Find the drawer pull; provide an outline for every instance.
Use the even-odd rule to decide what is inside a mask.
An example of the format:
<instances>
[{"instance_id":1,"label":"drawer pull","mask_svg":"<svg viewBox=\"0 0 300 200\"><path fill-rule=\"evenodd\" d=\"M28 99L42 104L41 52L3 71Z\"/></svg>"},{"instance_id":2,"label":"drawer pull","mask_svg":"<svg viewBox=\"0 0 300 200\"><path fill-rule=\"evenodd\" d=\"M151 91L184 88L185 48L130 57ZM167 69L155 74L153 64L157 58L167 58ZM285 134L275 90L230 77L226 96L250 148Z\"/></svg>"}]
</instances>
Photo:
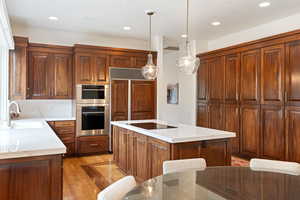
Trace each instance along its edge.
<instances>
[{"instance_id":1,"label":"drawer pull","mask_svg":"<svg viewBox=\"0 0 300 200\"><path fill-rule=\"evenodd\" d=\"M90 144L90 146L94 147L99 146L99 144Z\"/></svg>"}]
</instances>

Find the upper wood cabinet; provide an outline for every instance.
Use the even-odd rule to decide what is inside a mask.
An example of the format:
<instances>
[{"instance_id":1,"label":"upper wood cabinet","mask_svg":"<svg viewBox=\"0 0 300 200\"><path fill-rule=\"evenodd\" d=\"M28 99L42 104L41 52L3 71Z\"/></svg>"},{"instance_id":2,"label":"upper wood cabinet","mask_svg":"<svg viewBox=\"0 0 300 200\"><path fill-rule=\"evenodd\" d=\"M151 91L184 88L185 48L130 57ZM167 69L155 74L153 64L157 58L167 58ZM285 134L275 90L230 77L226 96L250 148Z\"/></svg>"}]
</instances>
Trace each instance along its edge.
<instances>
[{"instance_id":1,"label":"upper wood cabinet","mask_svg":"<svg viewBox=\"0 0 300 200\"><path fill-rule=\"evenodd\" d=\"M73 79L72 56L72 47L67 47L51 45L34 44L30 44L29 49L28 81L29 87L29 98L36 99L72 99L73 95Z\"/></svg>"},{"instance_id":2,"label":"upper wood cabinet","mask_svg":"<svg viewBox=\"0 0 300 200\"><path fill-rule=\"evenodd\" d=\"M261 59L261 104L283 105L284 87L284 44L278 45L267 47L262 49L261 54L262 54Z\"/></svg>"},{"instance_id":3,"label":"upper wood cabinet","mask_svg":"<svg viewBox=\"0 0 300 200\"><path fill-rule=\"evenodd\" d=\"M228 103L238 103L239 99L240 79L240 54L233 54L231 55L226 55L225 58L225 102Z\"/></svg>"},{"instance_id":4,"label":"upper wood cabinet","mask_svg":"<svg viewBox=\"0 0 300 200\"><path fill-rule=\"evenodd\" d=\"M26 99L27 95L28 95L27 90L28 87L27 82L27 72L28 74L27 65L28 60L27 56L28 38L16 37L14 37L15 46L15 50L10 50L9 55L9 96L10 100L13 100Z\"/></svg>"},{"instance_id":5,"label":"upper wood cabinet","mask_svg":"<svg viewBox=\"0 0 300 200\"><path fill-rule=\"evenodd\" d=\"M260 63L261 59L260 50L251 50L249 51L243 52L241 55L241 80L240 99L241 103L246 104L244 103L256 104L260 103Z\"/></svg>"},{"instance_id":6,"label":"upper wood cabinet","mask_svg":"<svg viewBox=\"0 0 300 200\"><path fill-rule=\"evenodd\" d=\"M134 63L133 67L138 68L140 68L146 65L147 63L147 59L148 59L147 55L141 55L143 56L139 56L132 58L134 59ZM154 63L156 63L156 57L154 54Z\"/></svg>"},{"instance_id":7,"label":"upper wood cabinet","mask_svg":"<svg viewBox=\"0 0 300 200\"><path fill-rule=\"evenodd\" d=\"M156 82L154 81L131 81L131 119L133 120L146 119L152 119L156 118Z\"/></svg>"},{"instance_id":8,"label":"upper wood cabinet","mask_svg":"<svg viewBox=\"0 0 300 200\"><path fill-rule=\"evenodd\" d=\"M284 128L284 111L282 106L277 106L263 105L261 108L261 156L268 159L283 160L285 159L285 140L286 140Z\"/></svg>"},{"instance_id":9,"label":"upper wood cabinet","mask_svg":"<svg viewBox=\"0 0 300 200\"><path fill-rule=\"evenodd\" d=\"M113 121L124 120L128 120L128 80L114 80L112 81L111 82L111 116Z\"/></svg>"},{"instance_id":10,"label":"upper wood cabinet","mask_svg":"<svg viewBox=\"0 0 300 200\"><path fill-rule=\"evenodd\" d=\"M207 127L208 129L209 125L209 113L207 104L198 104L197 107L197 126L203 127Z\"/></svg>"},{"instance_id":11,"label":"upper wood cabinet","mask_svg":"<svg viewBox=\"0 0 300 200\"><path fill-rule=\"evenodd\" d=\"M286 120L285 128L286 130L287 144L287 158L289 161L296 162L300 162L300 151L299 147L300 139L300 108L298 107L287 107L286 110L285 116Z\"/></svg>"},{"instance_id":12,"label":"upper wood cabinet","mask_svg":"<svg viewBox=\"0 0 300 200\"><path fill-rule=\"evenodd\" d=\"M224 130L224 117L223 119L224 111L224 105L222 104L210 104L208 105L209 113L209 128L221 130Z\"/></svg>"},{"instance_id":13,"label":"upper wood cabinet","mask_svg":"<svg viewBox=\"0 0 300 200\"><path fill-rule=\"evenodd\" d=\"M285 100L287 105L291 105L300 106L300 88L299 84L300 70L300 40L296 41L294 41L286 44L286 54L285 58L286 62L286 76L285 74L286 83L285 87L286 89Z\"/></svg>"},{"instance_id":14,"label":"upper wood cabinet","mask_svg":"<svg viewBox=\"0 0 300 200\"><path fill-rule=\"evenodd\" d=\"M128 68L133 66L133 61L131 57L129 56L113 55L110 58L110 66L115 67Z\"/></svg>"},{"instance_id":15,"label":"upper wood cabinet","mask_svg":"<svg viewBox=\"0 0 300 200\"><path fill-rule=\"evenodd\" d=\"M197 73L197 101L204 102L205 104L208 100L208 80L209 64L208 60L201 60L201 64L199 66Z\"/></svg>"},{"instance_id":16,"label":"upper wood cabinet","mask_svg":"<svg viewBox=\"0 0 300 200\"><path fill-rule=\"evenodd\" d=\"M208 83L209 89L209 102L222 102L224 99L224 61L223 57L215 57L217 58L213 58L208 61L209 75L209 85Z\"/></svg>"},{"instance_id":17,"label":"upper wood cabinet","mask_svg":"<svg viewBox=\"0 0 300 200\"><path fill-rule=\"evenodd\" d=\"M241 145L240 150L242 154L252 157L256 157L260 155L260 106L254 105L243 105L240 109L240 117L241 115L240 122L240 129Z\"/></svg>"}]
</instances>

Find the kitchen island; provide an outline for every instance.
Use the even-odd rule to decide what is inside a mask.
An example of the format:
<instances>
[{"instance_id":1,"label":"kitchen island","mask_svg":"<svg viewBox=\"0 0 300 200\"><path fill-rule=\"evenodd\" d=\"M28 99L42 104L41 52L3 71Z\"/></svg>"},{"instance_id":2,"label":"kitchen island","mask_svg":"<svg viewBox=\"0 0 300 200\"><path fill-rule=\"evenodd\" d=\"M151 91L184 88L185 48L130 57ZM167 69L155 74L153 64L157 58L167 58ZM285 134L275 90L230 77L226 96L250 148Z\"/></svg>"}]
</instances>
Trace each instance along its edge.
<instances>
[{"instance_id":1,"label":"kitchen island","mask_svg":"<svg viewBox=\"0 0 300 200\"><path fill-rule=\"evenodd\" d=\"M138 181L143 181L162 174L162 169L163 161L167 160L171 160L195 158L205 158L208 166L225 166L231 164L231 139L235 137L235 133L205 128L182 124L178 124L170 123L159 120L133 120L131 121L117 121L111 122L113 129L113 146L114 160L118 167L126 173L135 176Z\"/></svg>"}]
</instances>

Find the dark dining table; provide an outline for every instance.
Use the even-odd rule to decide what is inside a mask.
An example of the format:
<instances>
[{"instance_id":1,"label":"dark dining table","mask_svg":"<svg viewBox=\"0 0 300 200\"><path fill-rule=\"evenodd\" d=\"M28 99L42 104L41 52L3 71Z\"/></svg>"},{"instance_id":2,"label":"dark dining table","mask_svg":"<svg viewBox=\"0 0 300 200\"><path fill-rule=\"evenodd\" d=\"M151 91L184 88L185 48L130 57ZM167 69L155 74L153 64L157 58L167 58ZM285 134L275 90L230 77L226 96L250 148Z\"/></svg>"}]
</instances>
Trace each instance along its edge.
<instances>
[{"instance_id":1,"label":"dark dining table","mask_svg":"<svg viewBox=\"0 0 300 200\"><path fill-rule=\"evenodd\" d=\"M126 200L206 200L221 200L225 199L240 200L300 200L300 176L291 175L287 174L261 171L255 171L248 167L209 167L202 171L196 170L192 170L184 172L168 174L156 177L145 182L136 187L128 193L123 199Z\"/></svg>"}]
</instances>

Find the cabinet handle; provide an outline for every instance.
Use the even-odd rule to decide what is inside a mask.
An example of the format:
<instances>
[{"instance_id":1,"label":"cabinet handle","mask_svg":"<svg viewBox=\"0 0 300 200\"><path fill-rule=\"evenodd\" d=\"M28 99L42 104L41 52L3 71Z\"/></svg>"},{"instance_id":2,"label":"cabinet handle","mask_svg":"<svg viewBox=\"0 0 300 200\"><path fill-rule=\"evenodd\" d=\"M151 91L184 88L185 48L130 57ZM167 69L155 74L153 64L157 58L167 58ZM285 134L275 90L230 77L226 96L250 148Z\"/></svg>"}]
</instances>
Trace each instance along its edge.
<instances>
[{"instance_id":1,"label":"cabinet handle","mask_svg":"<svg viewBox=\"0 0 300 200\"><path fill-rule=\"evenodd\" d=\"M99 144L90 144L90 146L94 147L99 146Z\"/></svg>"},{"instance_id":2,"label":"cabinet handle","mask_svg":"<svg viewBox=\"0 0 300 200\"><path fill-rule=\"evenodd\" d=\"M287 94L286 90L284 94L285 102L289 101L288 100Z\"/></svg>"}]
</instances>

